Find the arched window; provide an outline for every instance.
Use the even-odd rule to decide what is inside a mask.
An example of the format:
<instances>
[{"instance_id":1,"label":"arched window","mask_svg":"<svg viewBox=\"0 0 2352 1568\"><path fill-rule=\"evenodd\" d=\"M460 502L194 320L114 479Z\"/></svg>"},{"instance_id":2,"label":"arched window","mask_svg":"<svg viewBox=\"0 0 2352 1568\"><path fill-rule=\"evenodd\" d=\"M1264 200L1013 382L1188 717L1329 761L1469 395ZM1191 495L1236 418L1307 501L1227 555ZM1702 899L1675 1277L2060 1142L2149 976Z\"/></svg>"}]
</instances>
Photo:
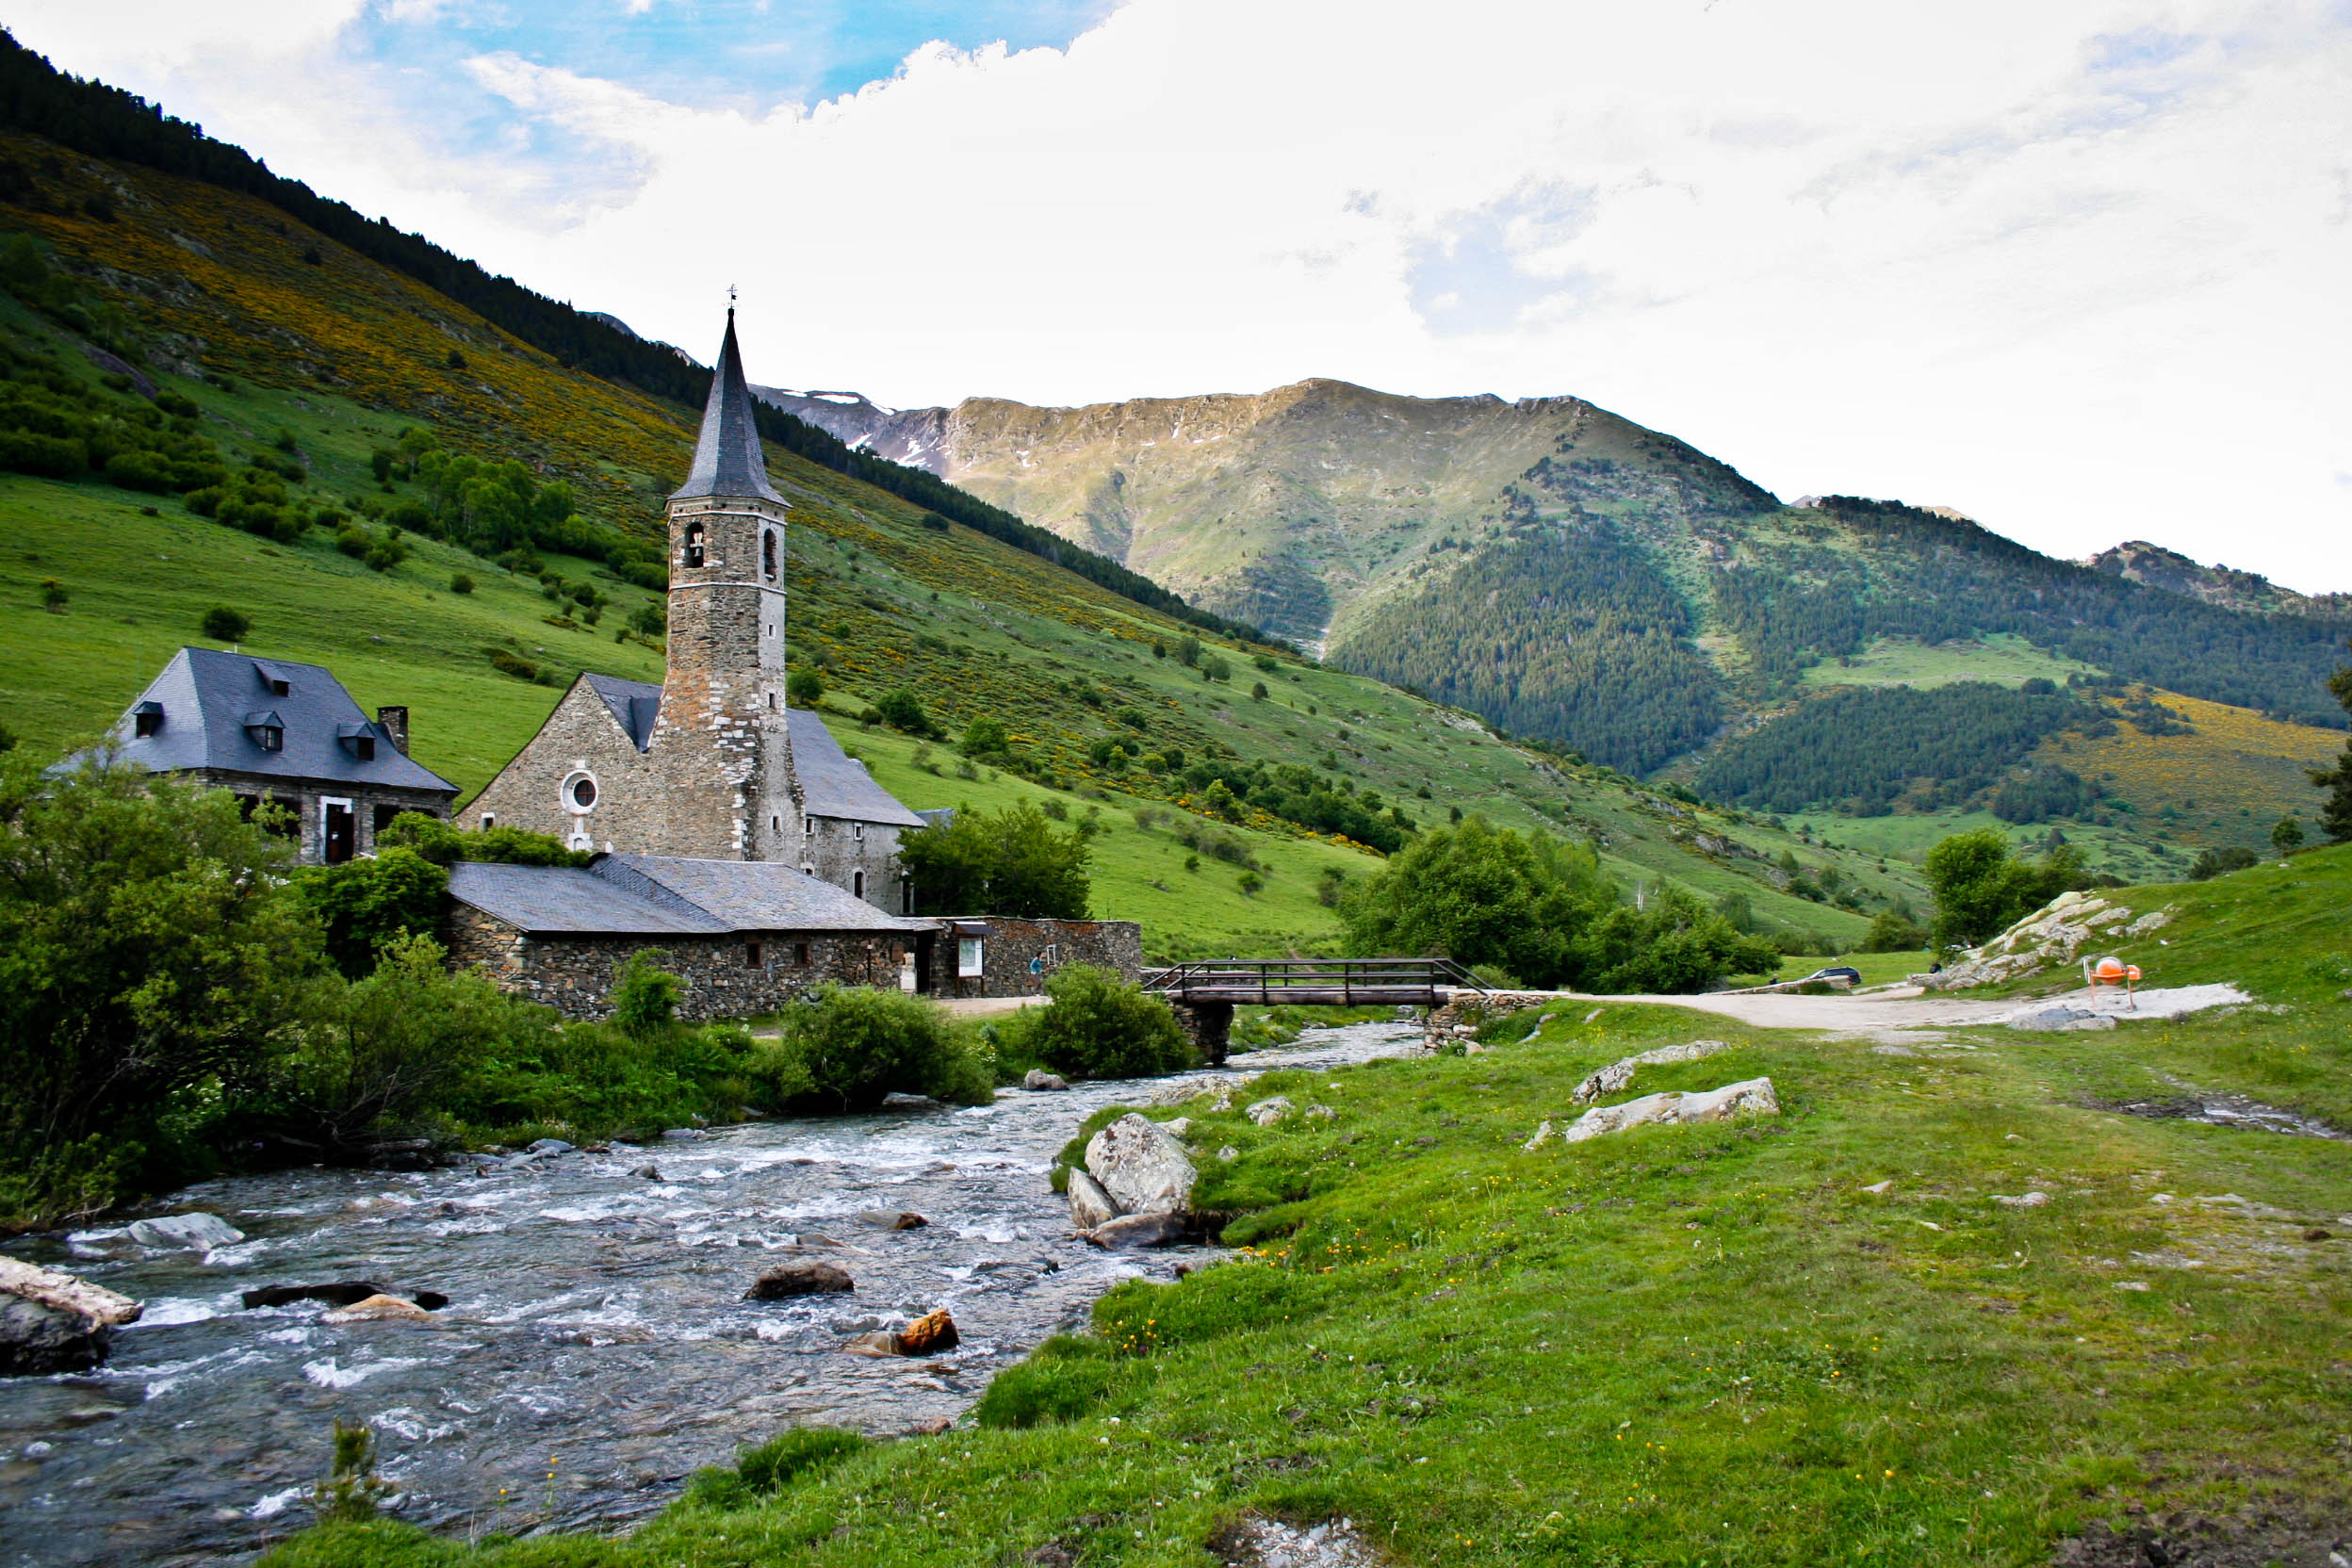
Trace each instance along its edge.
<instances>
[{"instance_id":1,"label":"arched window","mask_svg":"<svg viewBox=\"0 0 2352 1568\"><path fill-rule=\"evenodd\" d=\"M853 886L852 890L854 896L863 899L865 891L865 873L861 870L853 873Z\"/></svg>"},{"instance_id":2,"label":"arched window","mask_svg":"<svg viewBox=\"0 0 2352 1568\"><path fill-rule=\"evenodd\" d=\"M762 530L762 570L764 579L771 581L776 580L778 573L776 536L774 530Z\"/></svg>"},{"instance_id":3,"label":"arched window","mask_svg":"<svg viewBox=\"0 0 2352 1568\"><path fill-rule=\"evenodd\" d=\"M696 522L689 525L686 531L683 565L692 568L702 567L705 564L706 551L705 547L706 531L703 524Z\"/></svg>"}]
</instances>

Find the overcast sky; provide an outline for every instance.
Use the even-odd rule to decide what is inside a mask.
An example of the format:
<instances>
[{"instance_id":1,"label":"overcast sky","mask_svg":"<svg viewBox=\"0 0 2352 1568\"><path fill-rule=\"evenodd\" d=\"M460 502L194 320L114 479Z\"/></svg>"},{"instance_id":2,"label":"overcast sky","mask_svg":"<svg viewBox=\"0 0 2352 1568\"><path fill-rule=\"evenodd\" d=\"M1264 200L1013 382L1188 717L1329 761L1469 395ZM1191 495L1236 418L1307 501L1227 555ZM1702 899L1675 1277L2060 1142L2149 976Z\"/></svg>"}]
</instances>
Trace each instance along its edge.
<instances>
[{"instance_id":1,"label":"overcast sky","mask_svg":"<svg viewBox=\"0 0 2352 1568\"><path fill-rule=\"evenodd\" d=\"M711 357L727 286L741 286L745 353L756 380L918 405L985 394L1052 403L1264 387L1325 375L1410 394L1577 395L1690 441L1782 495L1844 491L1959 507L2003 532L2063 556L2145 537L2314 591L2352 585L2352 3L2009 1L1937 6L1818 0L16 0L8 24L64 69L132 88L292 175L541 289Z\"/></svg>"}]
</instances>

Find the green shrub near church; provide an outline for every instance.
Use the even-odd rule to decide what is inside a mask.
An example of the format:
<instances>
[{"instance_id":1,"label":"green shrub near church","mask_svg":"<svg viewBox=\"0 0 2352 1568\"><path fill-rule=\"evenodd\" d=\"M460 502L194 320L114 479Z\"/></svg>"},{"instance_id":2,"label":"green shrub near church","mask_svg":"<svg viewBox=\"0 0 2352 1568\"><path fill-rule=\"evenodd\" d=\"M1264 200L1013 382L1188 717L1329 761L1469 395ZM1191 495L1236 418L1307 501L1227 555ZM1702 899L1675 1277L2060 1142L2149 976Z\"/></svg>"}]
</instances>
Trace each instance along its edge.
<instances>
[{"instance_id":1,"label":"green shrub near church","mask_svg":"<svg viewBox=\"0 0 2352 1568\"><path fill-rule=\"evenodd\" d=\"M994 1058L980 1037L933 1003L894 990L826 984L783 1010L778 1042L762 1067L772 1082L790 1083L794 1072L805 1076L807 1086L795 1100L825 1110L848 1112L873 1109L891 1093L920 1094L957 1103L987 1103L993 1098Z\"/></svg>"},{"instance_id":2,"label":"green shrub near church","mask_svg":"<svg viewBox=\"0 0 2352 1568\"><path fill-rule=\"evenodd\" d=\"M1164 1001L1147 995L1108 970L1075 963L1056 971L1047 981L1050 1005L1023 1010L997 1026L1000 1049L1008 1058L1035 1060L1057 1073L1083 1078L1121 1078L1157 1075L1198 1065L1197 1053Z\"/></svg>"}]
</instances>

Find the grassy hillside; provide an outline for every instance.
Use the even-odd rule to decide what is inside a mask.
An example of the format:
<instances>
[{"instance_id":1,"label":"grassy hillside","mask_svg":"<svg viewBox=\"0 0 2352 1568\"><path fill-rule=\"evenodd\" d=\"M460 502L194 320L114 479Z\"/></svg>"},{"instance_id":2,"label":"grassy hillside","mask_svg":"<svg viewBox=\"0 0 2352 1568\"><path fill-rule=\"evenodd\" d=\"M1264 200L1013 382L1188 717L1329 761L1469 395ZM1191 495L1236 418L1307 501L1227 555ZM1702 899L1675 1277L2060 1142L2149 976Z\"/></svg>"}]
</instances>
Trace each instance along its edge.
<instances>
[{"instance_id":1,"label":"grassy hillside","mask_svg":"<svg viewBox=\"0 0 2352 1568\"><path fill-rule=\"evenodd\" d=\"M823 670L835 723L909 801L924 806L1000 799L935 744L937 773L911 776L913 743L856 724L867 702L903 685L953 734L980 715L1003 718L1036 762L1027 792L1131 819L1134 807L1175 810L1199 834L1181 778L1091 761L1095 743L1307 763L1425 822L1475 811L1510 825L1597 839L1612 869L1634 882L1679 881L1711 898L1737 892L1765 920L1849 940L1887 900L1923 901L1914 866L1819 848L1757 821L1705 811L1598 769L1572 766L1498 740L1475 719L1353 675L1286 658L1260 669L1253 650L1210 639L1198 665L1179 658L1188 628L1004 544L789 453L770 452L773 477L792 501L790 659ZM416 482L373 475L369 455L419 424L449 449L568 480L597 524L648 538L660 530L660 499L691 444L686 412L562 367L408 280L335 248L257 201L148 172L102 164L19 140L14 155L42 174L43 210L13 213L92 298L119 307L158 388L191 400L199 431L231 461L274 451L283 431L302 466L296 504L380 509L424 498ZM409 702L420 759L473 791L519 747L579 670L657 678L658 651L610 634L654 596L593 562L546 555L545 568L610 600L597 627L582 628L530 577L419 535L389 571L369 570L317 530L282 543L196 517L172 497L9 474L0 480L1 720L34 747L57 749L101 731L216 604L253 618L250 648L334 666L364 703ZM1216 827L1265 869L1261 893L1241 892L1236 863L1212 858L1186 874L1169 829L1119 827L1102 841L1102 913L1144 920L1156 954L1315 948L1333 939L1333 916L1316 893L1325 865L1368 874L1375 858L1257 812ZM107 376L69 324L0 297L0 341L95 389ZM1836 866L1854 892L1851 910L1788 896L1775 859L1788 851L1805 867ZM538 668L538 684L493 669L494 646ZM106 193L111 219L90 217L75 195ZM55 611L41 607L51 579L67 594ZM480 584L470 596L449 591L460 571Z\"/></svg>"},{"instance_id":2,"label":"grassy hillside","mask_svg":"<svg viewBox=\"0 0 2352 1568\"><path fill-rule=\"evenodd\" d=\"M1262 1077L1240 1101L1279 1092L1334 1113L1262 1128L1203 1098L1148 1114L1193 1118L1192 1141L1239 1151L1204 1178L1201 1200L1248 1211L1227 1234L1248 1247L1172 1284L1124 1283L1099 1302L1089 1335L1054 1340L995 1380L972 1423L882 1443L768 1487L709 1487L624 1540L569 1537L466 1546L392 1525L317 1530L266 1560L275 1568L455 1568L698 1562L887 1568L1033 1561L1172 1568L1220 1560L1240 1517L1348 1527L1397 1564L2327 1562L2351 1499L2340 1451L2352 1413L2340 1351L2352 1284L2340 1216L2352 1211L2352 1144L2148 1115L2193 1087L2349 1119L2352 849L2302 857L2262 886L2134 890L2131 901L2174 902L2178 978L2240 978L2265 1006L2087 1037L1949 1030L1892 1055L1870 1039L1764 1032L1670 1008L1567 1009L1491 1026L1489 1054ZM1782 1112L1743 1125L1647 1128L1576 1144L1523 1147L1539 1119L1565 1120L1581 1076L1633 1052L1704 1037L1725 1046L1707 1060L1644 1070L1626 1095L1770 1076Z\"/></svg>"}]
</instances>

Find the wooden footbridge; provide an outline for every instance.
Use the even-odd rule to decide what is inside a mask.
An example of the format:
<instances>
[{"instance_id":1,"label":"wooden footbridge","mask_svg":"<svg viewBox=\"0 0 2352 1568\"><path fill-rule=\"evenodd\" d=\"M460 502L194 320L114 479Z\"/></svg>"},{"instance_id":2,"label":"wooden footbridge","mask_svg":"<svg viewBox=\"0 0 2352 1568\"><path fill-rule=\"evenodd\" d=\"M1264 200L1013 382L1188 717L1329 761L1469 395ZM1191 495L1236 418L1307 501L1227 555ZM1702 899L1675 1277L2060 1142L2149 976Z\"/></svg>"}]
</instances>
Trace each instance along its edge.
<instances>
[{"instance_id":1,"label":"wooden footbridge","mask_svg":"<svg viewBox=\"0 0 2352 1568\"><path fill-rule=\"evenodd\" d=\"M1377 959L1223 959L1191 962L1144 972L1143 988L1187 1005L1444 1005L1458 989L1486 991L1486 987L1452 960L1416 958Z\"/></svg>"}]
</instances>

